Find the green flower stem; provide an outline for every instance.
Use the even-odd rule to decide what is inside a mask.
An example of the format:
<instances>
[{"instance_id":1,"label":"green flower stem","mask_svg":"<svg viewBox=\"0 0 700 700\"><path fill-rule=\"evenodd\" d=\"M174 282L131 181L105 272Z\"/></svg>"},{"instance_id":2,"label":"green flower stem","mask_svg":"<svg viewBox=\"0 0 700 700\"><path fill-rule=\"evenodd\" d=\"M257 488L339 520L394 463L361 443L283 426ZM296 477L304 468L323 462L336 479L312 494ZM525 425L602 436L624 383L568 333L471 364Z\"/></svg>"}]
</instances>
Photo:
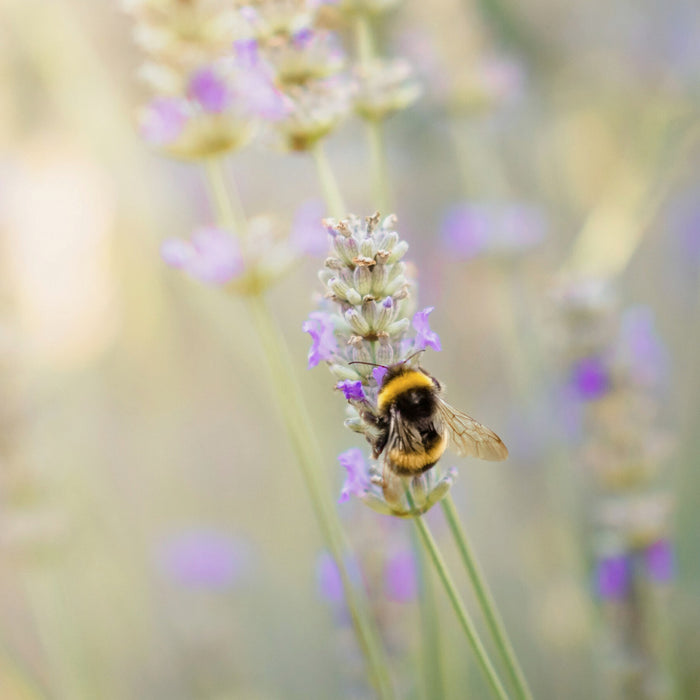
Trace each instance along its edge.
<instances>
[{"instance_id":1,"label":"green flower stem","mask_svg":"<svg viewBox=\"0 0 700 700\"><path fill-rule=\"evenodd\" d=\"M478 662L489 683L494 695L501 700L507 700L508 696L500 679L479 637L474 624L449 573L445 562L431 533L426 522L420 515L416 515L413 519L424 546L434 565L447 593L459 621L475 654ZM406 491L410 507L414 508L413 501L409 492Z\"/></svg>"},{"instance_id":2,"label":"green flower stem","mask_svg":"<svg viewBox=\"0 0 700 700\"><path fill-rule=\"evenodd\" d=\"M324 199L330 215L336 219L340 219L347 215L347 210L338 184L324 149L321 140L313 147L312 151Z\"/></svg>"},{"instance_id":3,"label":"green flower stem","mask_svg":"<svg viewBox=\"0 0 700 700\"><path fill-rule=\"evenodd\" d=\"M245 227L246 217L237 190L231 187L227 187L225 172L221 158L212 158L205 162L207 177L211 188L214 207L219 213L220 218L224 224L230 225L237 236L245 236Z\"/></svg>"},{"instance_id":4,"label":"green flower stem","mask_svg":"<svg viewBox=\"0 0 700 700\"><path fill-rule=\"evenodd\" d=\"M371 679L381 699L390 699L395 697L388 669L388 663L377 628L371 616L369 604L363 591L352 583L347 567L347 562L351 555L337 514L330 504L329 489L322 479L322 459L311 421L296 378L296 370L285 341L262 294L247 296L247 305L259 338L268 368L272 385L276 390L277 402L306 486L312 506L326 544L339 570L347 603L360 646L367 659ZM212 191L221 220L235 227L245 224L234 218L233 208L219 197L226 197L229 191L222 177L223 189L212 183ZM213 163L207 171L211 179L212 172L220 171L221 163Z\"/></svg>"},{"instance_id":5,"label":"green flower stem","mask_svg":"<svg viewBox=\"0 0 700 700\"><path fill-rule=\"evenodd\" d=\"M473 553L471 546L462 526L452 497L449 493L441 502L442 508L451 531L454 537L462 560L466 568L476 596L491 634L495 642L519 698L526 700L532 700L532 696L514 651L481 568Z\"/></svg>"},{"instance_id":6,"label":"green flower stem","mask_svg":"<svg viewBox=\"0 0 700 700\"><path fill-rule=\"evenodd\" d=\"M370 151L370 166L373 204L382 213L387 214L392 211L389 185L388 170L383 134L383 125L381 121L366 119L368 139ZM361 67L367 69L376 55L375 44L369 17L364 13L358 13L355 22L356 49L358 61Z\"/></svg>"},{"instance_id":7,"label":"green flower stem","mask_svg":"<svg viewBox=\"0 0 700 700\"><path fill-rule=\"evenodd\" d=\"M392 209L388 181L388 169L383 134L383 122L376 120L367 120L367 130L370 147L371 170L373 199L376 207L381 213L388 214Z\"/></svg>"},{"instance_id":8,"label":"green flower stem","mask_svg":"<svg viewBox=\"0 0 700 700\"><path fill-rule=\"evenodd\" d=\"M441 657L441 642L434 584L426 553L422 548L418 535L414 532L412 539L412 546L416 562L419 587L419 607L422 631L420 652L423 662L425 689L425 697L431 700L440 700L445 697L445 692L440 661Z\"/></svg>"}]
</instances>

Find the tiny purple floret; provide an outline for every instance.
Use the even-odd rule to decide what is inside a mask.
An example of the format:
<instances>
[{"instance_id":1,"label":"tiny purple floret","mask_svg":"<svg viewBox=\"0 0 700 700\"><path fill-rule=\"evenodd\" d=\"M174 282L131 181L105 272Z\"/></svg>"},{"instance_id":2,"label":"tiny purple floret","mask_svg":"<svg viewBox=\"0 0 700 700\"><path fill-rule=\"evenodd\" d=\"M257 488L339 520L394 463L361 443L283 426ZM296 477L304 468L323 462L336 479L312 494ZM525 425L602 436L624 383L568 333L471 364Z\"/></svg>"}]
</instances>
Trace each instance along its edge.
<instances>
[{"instance_id":1,"label":"tiny purple floret","mask_svg":"<svg viewBox=\"0 0 700 700\"><path fill-rule=\"evenodd\" d=\"M369 486L368 466L363 453L359 448L353 448L340 454L338 457L339 462L347 471L347 476L340 495L339 503L347 502L351 494L360 497L365 493Z\"/></svg>"},{"instance_id":2,"label":"tiny purple floret","mask_svg":"<svg viewBox=\"0 0 700 700\"><path fill-rule=\"evenodd\" d=\"M197 70L191 77L188 88L188 93L189 97L199 103L205 112L214 113L221 113L229 106L231 99L231 95L225 81L210 66Z\"/></svg>"},{"instance_id":3,"label":"tiny purple floret","mask_svg":"<svg viewBox=\"0 0 700 700\"><path fill-rule=\"evenodd\" d=\"M380 366L381 367L376 367L372 370L372 374L378 386L381 387L388 370L386 367Z\"/></svg>"},{"instance_id":4,"label":"tiny purple floret","mask_svg":"<svg viewBox=\"0 0 700 700\"><path fill-rule=\"evenodd\" d=\"M675 559L672 543L667 539L661 539L648 547L643 554L648 575L651 580L658 583L666 583L674 579L675 571Z\"/></svg>"},{"instance_id":5,"label":"tiny purple floret","mask_svg":"<svg viewBox=\"0 0 700 700\"><path fill-rule=\"evenodd\" d=\"M630 575L628 558L623 554L601 558L597 564L596 575L596 586L598 595L605 600L620 600L626 595L629 585L629 579Z\"/></svg>"},{"instance_id":6,"label":"tiny purple floret","mask_svg":"<svg viewBox=\"0 0 700 700\"><path fill-rule=\"evenodd\" d=\"M185 101L177 98L169 97L160 97L154 99L146 105L140 116L139 123L139 130L142 137L146 142L156 147L165 146L175 141L179 136L187 123L189 116L188 108Z\"/></svg>"},{"instance_id":7,"label":"tiny purple floret","mask_svg":"<svg viewBox=\"0 0 700 700\"><path fill-rule=\"evenodd\" d=\"M389 556L385 566L385 588L388 599L404 603L412 600L416 597L418 585L415 559L411 550L403 550Z\"/></svg>"},{"instance_id":8,"label":"tiny purple floret","mask_svg":"<svg viewBox=\"0 0 700 700\"><path fill-rule=\"evenodd\" d=\"M339 382L336 386L336 388L342 391L347 401L363 401L367 399L363 389L361 381L346 380Z\"/></svg>"},{"instance_id":9,"label":"tiny purple floret","mask_svg":"<svg viewBox=\"0 0 700 700\"><path fill-rule=\"evenodd\" d=\"M588 357L580 360L574 365L571 371L570 381L576 395L580 400L589 401L599 399L607 393L611 387L610 377L607 368L601 359L596 357Z\"/></svg>"},{"instance_id":10,"label":"tiny purple floret","mask_svg":"<svg viewBox=\"0 0 700 700\"><path fill-rule=\"evenodd\" d=\"M430 347L437 351L441 351L441 343L438 334L430 329L428 317L435 307L428 307L415 313L413 319L413 326L416 331L416 335L414 347L414 351L420 351Z\"/></svg>"},{"instance_id":11,"label":"tiny purple floret","mask_svg":"<svg viewBox=\"0 0 700 700\"><path fill-rule=\"evenodd\" d=\"M194 231L190 241L174 239L165 241L161 248L161 255L166 264L184 271L202 282L221 285L229 282L242 272L244 265L237 242L227 231L213 227L204 227Z\"/></svg>"},{"instance_id":12,"label":"tiny purple floret","mask_svg":"<svg viewBox=\"0 0 700 700\"><path fill-rule=\"evenodd\" d=\"M303 332L309 333L312 338L312 345L309 351L308 358L308 369L312 368L318 365L322 361L331 360L337 352L337 345L332 318L330 314L320 311L310 313L309 318L302 326Z\"/></svg>"}]
</instances>

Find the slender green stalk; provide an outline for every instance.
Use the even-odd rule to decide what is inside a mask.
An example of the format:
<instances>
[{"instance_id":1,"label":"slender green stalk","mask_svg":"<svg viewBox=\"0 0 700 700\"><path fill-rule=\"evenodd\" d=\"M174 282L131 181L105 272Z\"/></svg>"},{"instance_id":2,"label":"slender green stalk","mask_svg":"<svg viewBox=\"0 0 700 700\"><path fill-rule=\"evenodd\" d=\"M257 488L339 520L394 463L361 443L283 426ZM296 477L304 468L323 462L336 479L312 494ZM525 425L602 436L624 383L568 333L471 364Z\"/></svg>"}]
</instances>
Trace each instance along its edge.
<instances>
[{"instance_id":1,"label":"slender green stalk","mask_svg":"<svg viewBox=\"0 0 700 700\"><path fill-rule=\"evenodd\" d=\"M245 213L236 189L231 187L227 187L225 172L222 161L218 158L211 158L205 162L207 176L211 187L213 204L223 222L233 227L235 233L240 236L245 235Z\"/></svg>"},{"instance_id":2,"label":"slender green stalk","mask_svg":"<svg viewBox=\"0 0 700 700\"><path fill-rule=\"evenodd\" d=\"M413 535L412 542L418 575L419 589L419 606L422 632L420 653L423 663L425 690L425 697L430 700L440 700L445 697L445 692L440 661L441 655L441 642L434 584L428 564L427 556L416 533Z\"/></svg>"},{"instance_id":3,"label":"slender green stalk","mask_svg":"<svg viewBox=\"0 0 700 700\"><path fill-rule=\"evenodd\" d=\"M276 401L306 485L314 512L327 546L336 563L342 580L346 601L360 645L367 659L371 679L381 699L395 698L391 680L388 673L388 663L379 634L370 613L369 604L363 591L352 583L347 567L347 562L351 555L336 512L330 505L329 490L324 482L320 450L295 374L295 368L285 341L263 296L255 293L247 298L248 308L260 341L270 375L271 384L276 390ZM235 218L234 208L224 200L231 190L225 186L220 163L212 163L207 171L211 180L212 173L221 176L221 187L212 182L212 190L219 215L224 223L230 223L233 227L244 226L244 222Z\"/></svg>"},{"instance_id":4,"label":"slender green stalk","mask_svg":"<svg viewBox=\"0 0 700 700\"><path fill-rule=\"evenodd\" d=\"M388 170L383 135L383 122L375 120L367 120L367 129L370 148L372 187L374 204L379 211L388 214L391 210L391 199L388 182Z\"/></svg>"},{"instance_id":5,"label":"slender green stalk","mask_svg":"<svg viewBox=\"0 0 700 700\"><path fill-rule=\"evenodd\" d=\"M383 133L383 125L381 121L366 119L368 139L370 151L370 166L373 204L381 213L388 214L391 210L391 199L387 164ZM370 20L365 13L358 13L355 22L356 51L358 60L361 67L367 69L374 58L376 51Z\"/></svg>"},{"instance_id":6,"label":"slender green stalk","mask_svg":"<svg viewBox=\"0 0 700 700\"><path fill-rule=\"evenodd\" d=\"M312 148L312 154L314 158L323 195L325 201L330 215L335 218L339 219L343 217L348 213L338 184L322 144L320 141Z\"/></svg>"},{"instance_id":7,"label":"slender green stalk","mask_svg":"<svg viewBox=\"0 0 700 700\"><path fill-rule=\"evenodd\" d=\"M416 515L413 519L421 539L429 555L444 586L459 621L476 656L478 662L489 683L494 695L502 700L507 700L508 696L500 679L479 637L475 626L448 571L447 566L431 533L426 522L421 515ZM412 508L414 507L410 493L407 490L407 497Z\"/></svg>"},{"instance_id":8,"label":"slender green stalk","mask_svg":"<svg viewBox=\"0 0 700 700\"><path fill-rule=\"evenodd\" d=\"M532 696L496 606L495 602L480 566L474 555L472 548L462 526L452 497L449 493L441 502L444 513L451 531L454 537L461 557L467 571L478 601L489 629L519 697L524 700L531 700Z\"/></svg>"}]
</instances>

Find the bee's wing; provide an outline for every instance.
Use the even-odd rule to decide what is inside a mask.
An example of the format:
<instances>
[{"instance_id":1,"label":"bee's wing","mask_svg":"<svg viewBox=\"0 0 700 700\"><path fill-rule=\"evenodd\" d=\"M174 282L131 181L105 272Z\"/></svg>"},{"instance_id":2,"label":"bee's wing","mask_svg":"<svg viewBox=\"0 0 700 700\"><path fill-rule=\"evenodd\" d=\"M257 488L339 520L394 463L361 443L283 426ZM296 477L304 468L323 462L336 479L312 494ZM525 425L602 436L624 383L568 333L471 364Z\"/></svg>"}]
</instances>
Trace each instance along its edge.
<instances>
[{"instance_id":1,"label":"bee's wing","mask_svg":"<svg viewBox=\"0 0 700 700\"><path fill-rule=\"evenodd\" d=\"M441 399L438 399L438 411L446 426L450 447L461 456L474 456L481 459L492 461L501 461L506 459L508 455L508 450L498 435L466 414L454 408Z\"/></svg>"}]
</instances>

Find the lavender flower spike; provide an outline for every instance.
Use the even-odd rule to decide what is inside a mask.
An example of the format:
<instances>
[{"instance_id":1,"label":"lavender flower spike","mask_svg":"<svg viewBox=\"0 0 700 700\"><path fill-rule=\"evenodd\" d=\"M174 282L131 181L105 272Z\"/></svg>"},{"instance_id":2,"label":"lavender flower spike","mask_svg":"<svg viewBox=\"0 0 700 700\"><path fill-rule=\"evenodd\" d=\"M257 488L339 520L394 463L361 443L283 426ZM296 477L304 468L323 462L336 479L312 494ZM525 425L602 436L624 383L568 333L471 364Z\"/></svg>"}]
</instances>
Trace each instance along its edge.
<instances>
[{"instance_id":1,"label":"lavender flower spike","mask_svg":"<svg viewBox=\"0 0 700 700\"><path fill-rule=\"evenodd\" d=\"M413 315L412 300L413 284L402 259L409 248L395 229L397 217L389 216L383 220L376 214L363 220L353 216L340 221L328 219L323 222L330 237L331 251L319 276L326 289L322 310L313 312L303 328L312 335L313 342L309 355L309 366L314 366L324 359L348 402L346 426L363 435L373 444L377 428L366 417L376 413L377 397L387 367L408 360L416 351L441 348L439 336L429 327L428 316L433 309L429 307ZM416 476L383 475L375 462L367 462L359 448L342 453L340 460L349 473L341 494L341 503L354 495L376 511L401 517L412 517L417 512L425 512L443 497L454 481L456 471L450 470L441 477L439 464Z\"/></svg>"}]
</instances>

